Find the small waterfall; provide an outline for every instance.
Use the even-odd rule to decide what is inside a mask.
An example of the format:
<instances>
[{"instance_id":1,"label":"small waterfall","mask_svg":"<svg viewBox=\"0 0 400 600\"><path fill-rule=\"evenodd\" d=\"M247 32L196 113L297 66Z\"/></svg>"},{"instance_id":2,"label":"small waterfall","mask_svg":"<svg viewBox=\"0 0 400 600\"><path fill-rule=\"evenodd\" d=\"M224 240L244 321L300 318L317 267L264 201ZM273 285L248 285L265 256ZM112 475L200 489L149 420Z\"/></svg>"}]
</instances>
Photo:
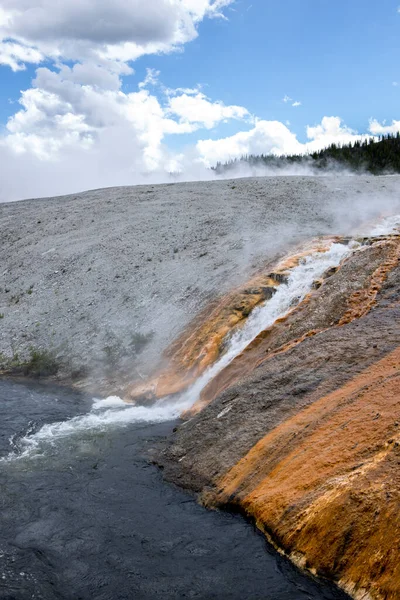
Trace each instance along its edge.
<instances>
[{"instance_id":1,"label":"small waterfall","mask_svg":"<svg viewBox=\"0 0 400 600\"><path fill-rule=\"evenodd\" d=\"M89 413L68 420L45 425L35 433L28 434L18 440L17 449L1 460L9 460L21 457L42 455L47 445L69 436L89 431L97 432L106 430L112 427L121 427L133 423L147 422L154 423L174 420L197 401L202 391L211 380L226 367L264 330L271 326L276 320L285 316L292 308L300 303L311 289L314 281L319 278L329 269L337 266L361 245L354 242L347 245L333 242L326 252L315 252L300 261L298 265L290 270L287 282L281 284L274 295L253 311L242 328L231 335L226 341L226 351L208 370L203 373L191 387L178 396L162 398L151 406L131 406L116 396L101 400L95 400ZM381 220L370 233L371 237L397 232L400 225L400 215Z\"/></svg>"},{"instance_id":2,"label":"small waterfall","mask_svg":"<svg viewBox=\"0 0 400 600\"><path fill-rule=\"evenodd\" d=\"M183 411L191 407L209 381L229 364L262 331L273 324L276 320L286 315L289 310L302 301L311 288L314 281L323 275L325 271L340 264L342 260L352 252L351 247L333 242L326 252L316 252L305 258L290 271L287 282L281 284L272 298L266 301L252 312L242 329L234 334L227 340L226 351L190 388L178 396L163 398L151 406L131 406L116 396L101 400L95 400L89 413L64 421L47 424L36 432L28 434L18 440L18 450L11 453L4 460L41 454L47 444L51 444L63 438L87 431L102 431L112 427L126 426L131 423L168 421L178 418Z\"/></svg>"},{"instance_id":3,"label":"small waterfall","mask_svg":"<svg viewBox=\"0 0 400 600\"><path fill-rule=\"evenodd\" d=\"M235 359L260 333L271 326L276 320L285 316L292 308L300 303L311 289L314 281L319 278L330 268L338 266L344 258L350 255L352 251L351 247L334 242L326 252L316 252L303 259L298 266L292 269L289 275L287 283L281 284L272 298L253 310L242 329L233 334L228 342L226 352L204 373L198 379L183 395L186 400L186 408L190 408L198 399L202 391L209 382Z\"/></svg>"}]
</instances>

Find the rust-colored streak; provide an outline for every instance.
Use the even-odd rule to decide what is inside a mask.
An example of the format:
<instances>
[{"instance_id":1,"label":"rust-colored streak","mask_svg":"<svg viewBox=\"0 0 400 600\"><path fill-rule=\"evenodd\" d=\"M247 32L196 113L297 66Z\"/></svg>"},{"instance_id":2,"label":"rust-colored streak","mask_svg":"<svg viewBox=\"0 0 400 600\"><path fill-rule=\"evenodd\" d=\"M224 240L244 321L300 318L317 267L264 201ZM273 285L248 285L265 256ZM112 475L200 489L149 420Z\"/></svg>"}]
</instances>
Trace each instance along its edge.
<instances>
[{"instance_id":1,"label":"rust-colored streak","mask_svg":"<svg viewBox=\"0 0 400 600\"><path fill-rule=\"evenodd\" d=\"M151 380L139 385L132 386L127 392L127 400L146 397L151 398L158 398L168 395L177 393L185 389L208 367L216 361L221 352L224 341L228 333L241 325L256 306L272 296L279 284L278 277L282 272L275 271L276 280L268 274L260 274L251 280L244 286L228 295L198 316L192 326L177 339L165 353L165 358L168 363L168 367L155 375Z\"/></svg>"},{"instance_id":2,"label":"rust-colored streak","mask_svg":"<svg viewBox=\"0 0 400 600\"><path fill-rule=\"evenodd\" d=\"M400 235L394 235L365 241L365 245L343 262L337 271L326 274L302 303L259 335L239 356L210 382L189 414L197 413L216 398L216 402L178 430L176 443L171 447L171 457L182 462L183 482L193 472L197 490L203 486L202 501L209 506L238 506L256 521L261 530L298 565L334 580L356 600L400 600L400 347L348 382L352 372L398 345L383 315L389 306L398 305L398 266L400 258ZM303 367L296 363L300 356L307 364L304 398L291 393L289 378L279 399L280 390L269 388L269 380L279 382L279 365L289 365L294 380ZM335 345L333 366L325 370L319 358L314 370L322 370L320 387L317 373L313 375L313 352L319 349L328 362L331 358L321 345L327 337ZM213 437L223 433L222 440L233 440L233 458L219 446L222 459L213 464ZM379 343L365 352L370 324L382 326L385 333ZM345 376L334 374L335 365L341 365ZM222 392L237 383L231 394ZM264 434L262 439L249 451L249 447ZM261 414L257 412L270 410L273 415ZM358 361L358 343L363 354ZM366 317L376 304L379 308ZM276 355L284 355L266 364ZM259 366L260 374L251 374ZM252 414L246 420L246 409ZM353 337L361 334L356 344ZM291 399L286 403L285 391ZM391 285L384 285L389 276Z\"/></svg>"},{"instance_id":3,"label":"rust-colored streak","mask_svg":"<svg viewBox=\"0 0 400 600\"><path fill-rule=\"evenodd\" d=\"M334 578L356 598L395 600L399 598L400 580L399 546L400 542L400 423L400 397L398 392L400 383L400 352L399 348L340 389L321 399L277 427L255 445L251 451L218 483L218 491L212 501L220 504L235 503L243 507L293 558L319 573Z\"/></svg>"},{"instance_id":4,"label":"rust-colored streak","mask_svg":"<svg viewBox=\"0 0 400 600\"><path fill-rule=\"evenodd\" d=\"M185 389L211 365L217 360L223 350L223 346L228 334L243 324L254 308L272 296L278 286L285 281L288 274L288 270L298 265L301 259L315 252L322 252L327 250L332 242L339 240L336 236L319 240L314 240L306 244L294 254L283 259L272 267L267 268L265 272L259 273L244 285L229 294L204 310L202 314L198 315L193 323L166 351L165 356L168 366L143 384L135 384L126 391L126 400L131 401L160 398L168 395L175 394Z\"/></svg>"},{"instance_id":5,"label":"rust-colored streak","mask_svg":"<svg viewBox=\"0 0 400 600\"><path fill-rule=\"evenodd\" d=\"M307 315L307 311L314 312L324 310L321 306L320 294L311 293L296 307L283 318L278 320L269 328L264 331L239 355L219 374L209 383L203 391L200 398L184 416L189 416L198 413L217 396L240 379L258 367L264 362L279 354L289 351L307 339L334 326L342 326L367 314L375 304L376 297L389 273L398 263L400 254L400 236L393 239L380 241L365 250L369 253L374 251L378 265L366 279L365 287L349 294L347 302L343 303L343 311L337 311L336 323L331 306L327 304L325 326L308 328L311 322Z\"/></svg>"},{"instance_id":6,"label":"rust-colored streak","mask_svg":"<svg viewBox=\"0 0 400 600\"><path fill-rule=\"evenodd\" d=\"M380 246L390 245L390 250L386 258L383 263L379 265L372 275L370 284L368 288L353 293L349 299L348 304L348 309L339 322L340 326L348 323L367 314L375 304L377 295L379 292L390 271L397 265L400 257L400 245L398 239L387 242L382 242Z\"/></svg>"},{"instance_id":7,"label":"rust-colored streak","mask_svg":"<svg viewBox=\"0 0 400 600\"><path fill-rule=\"evenodd\" d=\"M373 307L378 293L388 274L397 265L400 254L400 236L389 236L389 238L378 240L364 250L365 256L371 257L371 268L365 264L365 272L358 277L365 282L360 289L357 278L354 291L351 280L345 283L348 289L341 290L336 303L326 294L324 282L319 282L306 298L283 318L276 321L273 326L263 332L229 365L209 383L203 391L200 398L185 416L196 414L225 389L275 355L290 350L306 339L334 325L342 326L364 315ZM227 335L243 324L253 309L271 296L287 276L289 269L297 265L302 258L314 252L324 251L335 238L309 243L299 252L282 260L271 270L257 275L243 286L207 308L185 332L170 346L165 355L168 366L143 384L135 384L126 391L127 401L152 400L181 392L190 386L221 355ZM324 318L319 318L325 312Z\"/></svg>"}]
</instances>

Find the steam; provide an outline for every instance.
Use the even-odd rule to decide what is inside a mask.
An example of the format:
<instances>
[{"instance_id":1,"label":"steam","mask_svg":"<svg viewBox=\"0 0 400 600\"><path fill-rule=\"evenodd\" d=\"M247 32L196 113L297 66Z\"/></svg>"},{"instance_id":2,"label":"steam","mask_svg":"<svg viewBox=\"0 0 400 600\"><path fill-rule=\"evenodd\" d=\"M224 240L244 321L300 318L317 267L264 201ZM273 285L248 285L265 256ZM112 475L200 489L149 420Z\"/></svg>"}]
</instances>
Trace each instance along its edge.
<instances>
[{"instance_id":1,"label":"steam","mask_svg":"<svg viewBox=\"0 0 400 600\"><path fill-rule=\"evenodd\" d=\"M277 166L260 163L251 164L250 162L239 160L233 163L223 172L216 172L216 179L233 179L253 177L331 177L336 175L343 176L356 176L355 172L333 161L329 161L324 169L317 168L314 161L304 156L301 163L293 163L286 161L282 156L281 161ZM357 175L362 174L360 170Z\"/></svg>"},{"instance_id":2,"label":"steam","mask_svg":"<svg viewBox=\"0 0 400 600\"><path fill-rule=\"evenodd\" d=\"M313 187L313 180L304 190L312 196L315 190L320 194L313 202L307 202L302 198L287 204L285 216L279 220L276 207L266 207L265 220L249 215L247 222L242 221L218 247L218 252L226 252L232 262L241 257L242 263L235 266L246 270L256 255L271 258L272 252L296 240L296 236L309 237L320 227L320 233L338 232L352 236L377 236L399 231L400 225L400 203L397 191L398 177L371 178L352 178L351 192L340 189L347 184L341 179L326 179L327 198L321 200L322 207L318 207L318 200L321 196L321 187ZM274 296L251 314L244 327L226 340L226 350L219 360L196 381L192 387L178 397L167 397L151 406L127 406L120 398L114 397L94 401L91 412L69 420L45 425L35 433L26 435L19 440L15 452L9 455L7 460L19 457L41 456L49 445L57 444L60 440L85 432L94 434L134 423L172 421L196 402L205 386L240 353L262 331L282 317L308 293L314 280L319 278L326 270L341 263L358 246L333 243L326 252L315 252L291 270L288 281L280 286ZM149 304L148 309L157 315L157 328L166 330L172 314L171 306L164 303L157 312L157 304ZM282 195L292 190L292 180L278 182L272 179L270 184ZM161 282L166 279L165 266L160 263ZM243 192L252 188L245 182L238 203L243 196ZM316 213L312 220L309 212L314 204ZM226 287L232 286L232 277L226 277ZM227 205L235 216L235 204ZM225 187L219 187L220 193L229 188L230 183ZM274 221L266 222L268 214L273 216ZM215 281L210 280L210 289L215 289ZM176 284L171 272L172 286ZM258 182L251 179L251 184L255 186ZM197 230L201 222L193 224Z\"/></svg>"},{"instance_id":3,"label":"steam","mask_svg":"<svg viewBox=\"0 0 400 600\"><path fill-rule=\"evenodd\" d=\"M24 153L16 154L0 143L0 161L7 176L0 183L0 203L19 200L26 198L51 197L82 192L86 190L123 186L148 185L189 182L218 181L256 177L290 177L294 176L327 178L334 176L356 176L354 172L332 161L323 169L316 168L312 160L303 159L302 164L285 163L284 158L281 166L252 164L239 160L224 172L219 173L206 165L194 148L187 148L185 154L179 156L179 162L170 157L167 149L163 148L163 166L150 170L144 169L141 159L144 151L141 147L130 148L128 153L125 149L133 144L130 133L123 129L108 133L101 147L113 148L113 154L99 152L88 153L84 148L64 149L61 160L45 161L35 155L30 156L28 161ZM71 171L76 175L72 180L70 176ZM24 178L20 177L20 172L24 172Z\"/></svg>"},{"instance_id":4,"label":"steam","mask_svg":"<svg viewBox=\"0 0 400 600\"><path fill-rule=\"evenodd\" d=\"M153 423L174 420L185 410L193 405L208 382L238 356L259 333L274 323L276 319L284 316L291 308L302 300L311 288L314 280L319 278L330 267L336 266L353 251L354 247L333 243L326 252L316 252L307 257L291 270L287 283L282 283L273 297L265 302L251 314L242 330L235 332L228 341L227 349L224 355L196 381L192 387L177 398L169 397L162 399L150 407L126 405L119 397L110 397L103 400L95 400L89 413L69 420L45 425L33 435L27 435L19 441L16 451L8 456L6 460L18 457L38 456L44 453L47 447L67 437L88 431L97 432L134 423L147 422Z\"/></svg>"},{"instance_id":5,"label":"steam","mask_svg":"<svg viewBox=\"0 0 400 600\"><path fill-rule=\"evenodd\" d=\"M377 237L385 235L389 233L398 233L400 229L400 215L395 215L380 219L376 226L373 227L370 234L373 237Z\"/></svg>"}]
</instances>

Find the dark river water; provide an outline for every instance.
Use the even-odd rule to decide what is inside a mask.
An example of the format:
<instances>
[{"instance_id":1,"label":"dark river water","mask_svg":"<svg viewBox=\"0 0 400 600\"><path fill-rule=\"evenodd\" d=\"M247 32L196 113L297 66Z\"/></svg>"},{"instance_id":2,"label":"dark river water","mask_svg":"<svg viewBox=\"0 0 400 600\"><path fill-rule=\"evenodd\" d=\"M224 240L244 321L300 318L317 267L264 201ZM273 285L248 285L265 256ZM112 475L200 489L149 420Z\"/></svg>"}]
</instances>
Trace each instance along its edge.
<instances>
[{"instance_id":1,"label":"dark river water","mask_svg":"<svg viewBox=\"0 0 400 600\"><path fill-rule=\"evenodd\" d=\"M171 430L175 423L134 423L74 431L62 437L48 435L38 450L18 458L24 436L35 433L45 424L65 420L90 412L93 400L68 390L0 381L0 455L5 458L0 463L0 599L5 600L51 600L186 599L278 600L345 599L345 595L300 573L285 559L276 554L254 528L238 516L220 512L209 512L198 505L192 497L163 481L160 472L146 460L146 451Z\"/></svg>"}]
</instances>

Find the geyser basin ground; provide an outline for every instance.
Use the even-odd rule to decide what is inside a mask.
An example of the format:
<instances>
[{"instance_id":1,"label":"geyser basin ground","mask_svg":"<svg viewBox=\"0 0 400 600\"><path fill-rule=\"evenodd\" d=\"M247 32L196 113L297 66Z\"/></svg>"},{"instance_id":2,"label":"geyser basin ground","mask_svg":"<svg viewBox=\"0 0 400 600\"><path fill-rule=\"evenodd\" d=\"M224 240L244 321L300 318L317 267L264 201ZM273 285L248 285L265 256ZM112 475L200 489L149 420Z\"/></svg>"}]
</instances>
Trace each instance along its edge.
<instances>
[{"instance_id":1,"label":"geyser basin ground","mask_svg":"<svg viewBox=\"0 0 400 600\"><path fill-rule=\"evenodd\" d=\"M162 481L160 472L148 463L144 455L172 429L173 423L158 424L139 424L93 431L81 429L61 439L48 438L41 456L0 461L1 511L0 546L0 599L5 600L146 600L188 598L204 600L339 600L347 597L326 585L309 579L267 546L262 536L241 518L227 513L210 512L195 503L195 499ZM10 436L16 448L20 436L49 422L62 421L90 410L91 400L63 389L0 382L0 450L3 457L10 451Z\"/></svg>"},{"instance_id":2,"label":"geyser basin ground","mask_svg":"<svg viewBox=\"0 0 400 600\"><path fill-rule=\"evenodd\" d=\"M116 390L126 373L139 380L153 370L163 350L210 301L248 279L263 263L273 260L299 241L326 234L349 234L362 223L374 219L385 210L393 212L398 203L399 177L336 177L331 178L293 177L260 178L98 190L64 197L0 204L0 225L2 236L0 255L0 328L0 365L20 364L31 358L31 351L48 350L56 361L49 366L59 370L59 376L80 379L87 374L97 386Z\"/></svg>"}]
</instances>

